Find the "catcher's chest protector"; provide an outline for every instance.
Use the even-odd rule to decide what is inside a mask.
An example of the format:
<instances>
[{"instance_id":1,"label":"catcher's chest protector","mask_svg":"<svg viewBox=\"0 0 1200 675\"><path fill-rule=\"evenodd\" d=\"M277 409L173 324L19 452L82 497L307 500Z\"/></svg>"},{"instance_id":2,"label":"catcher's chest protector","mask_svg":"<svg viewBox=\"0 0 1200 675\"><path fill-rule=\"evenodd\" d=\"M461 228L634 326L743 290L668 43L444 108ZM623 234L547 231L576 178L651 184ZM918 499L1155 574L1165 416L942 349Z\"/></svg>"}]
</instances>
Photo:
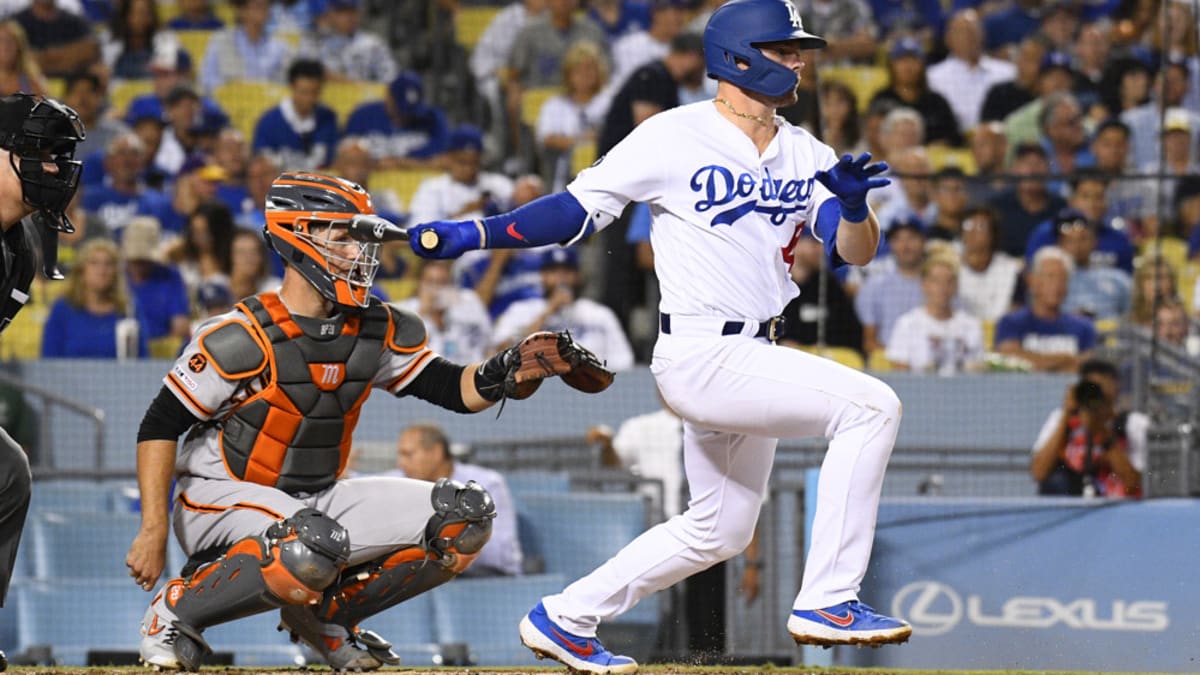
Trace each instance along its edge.
<instances>
[{"instance_id":1,"label":"catcher's chest protector","mask_svg":"<svg viewBox=\"0 0 1200 675\"><path fill-rule=\"evenodd\" d=\"M374 303L357 316L342 316L340 327L333 318L317 327L323 335L309 335L290 314L277 295L270 293L246 299L238 306L249 318L262 342L268 346L265 388L243 402L226 418L220 437L221 452L228 471L236 478L292 492L317 492L331 484L345 467L349 456L351 437L363 403L369 394L391 318L386 306Z\"/></svg>"}]
</instances>

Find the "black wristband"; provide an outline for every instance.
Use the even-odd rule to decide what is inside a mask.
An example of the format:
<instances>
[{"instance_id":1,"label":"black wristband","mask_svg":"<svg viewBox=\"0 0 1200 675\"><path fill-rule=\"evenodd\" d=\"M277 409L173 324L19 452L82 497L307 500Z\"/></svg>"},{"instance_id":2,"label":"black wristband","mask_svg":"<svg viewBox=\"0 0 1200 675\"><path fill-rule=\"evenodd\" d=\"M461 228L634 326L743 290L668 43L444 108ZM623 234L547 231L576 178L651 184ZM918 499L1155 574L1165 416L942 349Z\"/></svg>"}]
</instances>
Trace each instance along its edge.
<instances>
[{"instance_id":1,"label":"black wristband","mask_svg":"<svg viewBox=\"0 0 1200 675\"><path fill-rule=\"evenodd\" d=\"M505 395L505 383L508 377L510 360L518 354L519 347L513 346L494 355L485 361L474 372L474 384L480 396L486 400L494 403L500 401Z\"/></svg>"}]
</instances>

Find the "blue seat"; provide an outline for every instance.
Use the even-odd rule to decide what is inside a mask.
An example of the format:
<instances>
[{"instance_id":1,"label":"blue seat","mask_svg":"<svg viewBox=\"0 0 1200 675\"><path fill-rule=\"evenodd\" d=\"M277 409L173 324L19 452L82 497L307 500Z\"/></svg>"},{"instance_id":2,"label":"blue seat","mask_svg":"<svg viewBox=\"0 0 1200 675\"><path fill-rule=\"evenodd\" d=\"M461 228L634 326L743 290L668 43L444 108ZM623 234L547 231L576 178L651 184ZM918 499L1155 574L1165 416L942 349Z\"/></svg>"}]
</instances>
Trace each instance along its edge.
<instances>
[{"instance_id":1,"label":"blue seat","mask_svg":"<svg viewBox=\"0 0 1200 675\"><path fill-rule=\"evenodd\" d=\"M521 644L517 634L517 627L521 619L543 596L559 592L565 584L566 577L555 574L519 577L496 577L472 579L457 579L431 592L438 641L443 644L462 643L468 646L478 666L521 666L538 664L537 658Z\"/></svg>"},{"instance_id":2,"label":"blue seat","mask_svg":"<svg viewBox=\"0 0 1200 675\"><path fill-rule=\"evenodd\" d=\"M18 602L16 589L22 584L22 580L14 579L9 588L5 606L0 608L0 650L10 654L14 651L18 643L17 628L17 606Z\"/></svg>"},{"instance_id":3,"label":"blue seat","mask_svg":"<svg viewBox=\"0 0 1200 675\"><path fill-rule=\"evenodd\" d=\"M112 490L98 481L62 480L60 481L37 481L32 485L30 512L35 513L49 511L101 513L110 511L112 506Z\"/></svg>"},{"instance_id":4,"label":"blue seat","mask_svg":"<svg viewBox=\"0 0 1200 675\"><path fill-rule=\"evenodd\" d=\"M514 498L530 493L544 492L564 493L570 491L570 477L567 471L520 470L520 471L505 472L504 477Z\"/></svg>"},{"instance_id":5,"label":"blue seat","mask_svg":"<svg viewBox=\"0 0 1200 675\"><path fill-rule=\"evenodd\" d=\"M401 659L402 665L415 667L442 665L435 659L441 651L435 631L433 599L431 593L424 593L376 615L368 618L360 623L361 628L375 632L393 644L393 649Z\"/></svg>"},{"instance_id":6,"label":"blue seat","mask_svg":"<svg viewBox=\"0 0 1200 675\"><path fill-rule=\"evenodd\" d=\"M102 579L127 579L128 571L124 563L128 548L139 528L140 518L134 514L47 512L35 515L32 524L32 551L35 577L46 579L79 578Z\"/></svg>"},{"instance_id":7,"label":"blue seat","mask_svg":"<svg viewBox=\"0 0 1200 675\"><path fill-rule=\"evenodd\" d=\"M53 657L62 665L85 666L87 652L94 649L136 651L140 643L139 626L151 595L140 590L130 580L83 580L56 579L26 581L16 587L17 623L17 643L20 651L36 645L51 645Z\"/></svg>"}]
</instances>

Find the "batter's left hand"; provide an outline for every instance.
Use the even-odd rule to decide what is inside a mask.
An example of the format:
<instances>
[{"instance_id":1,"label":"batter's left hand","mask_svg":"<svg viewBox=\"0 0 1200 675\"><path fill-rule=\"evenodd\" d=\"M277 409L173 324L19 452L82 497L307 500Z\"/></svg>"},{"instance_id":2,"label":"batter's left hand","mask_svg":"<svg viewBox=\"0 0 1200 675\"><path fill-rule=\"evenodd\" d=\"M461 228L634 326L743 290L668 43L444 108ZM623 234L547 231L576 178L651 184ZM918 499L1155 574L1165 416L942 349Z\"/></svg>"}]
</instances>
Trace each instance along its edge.
<instances>
[{"instance_id":1,"label":"batter's left hand","mask_svg":"<svg viewBox=\"0 0 1200 675\"><path fill-rule=\"evenodd\" d=\"M412 249L420 258L443 259L458 258L465 252L481 248L481 236L479 226L473 221L436 221L417 225L409 230L409 242Z\"/></svg>"},{"instance_id":2,"label":"batter's left hand","mask_svg":"<svg viewBox=\"0 0 1200 675\"><path fill-rule=\"evenodd\" d=\"M851 222L861 222L867 218L866 194L869 190L889 185L891 180L875 176L889 169L885 161L868 165L872 155L864 152L857 159L848 154L842 156L838 163L828 170L818 171L814 177L838 198L842 209L842 217Z\"/></svg>"}]
</instances>

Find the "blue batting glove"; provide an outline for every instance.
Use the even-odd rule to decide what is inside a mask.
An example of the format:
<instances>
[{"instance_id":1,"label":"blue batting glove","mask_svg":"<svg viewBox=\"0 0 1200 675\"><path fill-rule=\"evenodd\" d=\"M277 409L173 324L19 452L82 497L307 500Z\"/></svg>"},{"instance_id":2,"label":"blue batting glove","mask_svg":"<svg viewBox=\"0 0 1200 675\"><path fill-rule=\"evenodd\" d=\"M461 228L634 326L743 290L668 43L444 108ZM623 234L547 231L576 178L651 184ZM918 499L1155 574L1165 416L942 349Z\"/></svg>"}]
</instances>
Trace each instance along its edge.
<instances>
[{"instance_id":1,"label":"blue batting glove","mask_svg":"<svg viewBox=\"0 0 1200 675\"><path fill-rule=\"evenodd\" d=\"M831 169L818 171L813 177L832 192L839 200L842 217L850 222L860 222L866 219L868 215L866 196L869 190L889 185L891 181L886 178L876 178L877 175L887 170L888 166L885 161L868 165L872 155L864 152L856 159L846 153Z\"/></svg>"},{"instance_id":2,"label":"blue batting glove","mask_svg":"<svg viewBox=\"0 0 1200 675\"><path fill-rule=\"evenodd\" d=\"M458 258L465 252L481 248L480 231L475 221L436 221L417 225L409 230L409 242L411 248L419 257L433 259L445 259Z\"/></svg>"}]
</instances>

